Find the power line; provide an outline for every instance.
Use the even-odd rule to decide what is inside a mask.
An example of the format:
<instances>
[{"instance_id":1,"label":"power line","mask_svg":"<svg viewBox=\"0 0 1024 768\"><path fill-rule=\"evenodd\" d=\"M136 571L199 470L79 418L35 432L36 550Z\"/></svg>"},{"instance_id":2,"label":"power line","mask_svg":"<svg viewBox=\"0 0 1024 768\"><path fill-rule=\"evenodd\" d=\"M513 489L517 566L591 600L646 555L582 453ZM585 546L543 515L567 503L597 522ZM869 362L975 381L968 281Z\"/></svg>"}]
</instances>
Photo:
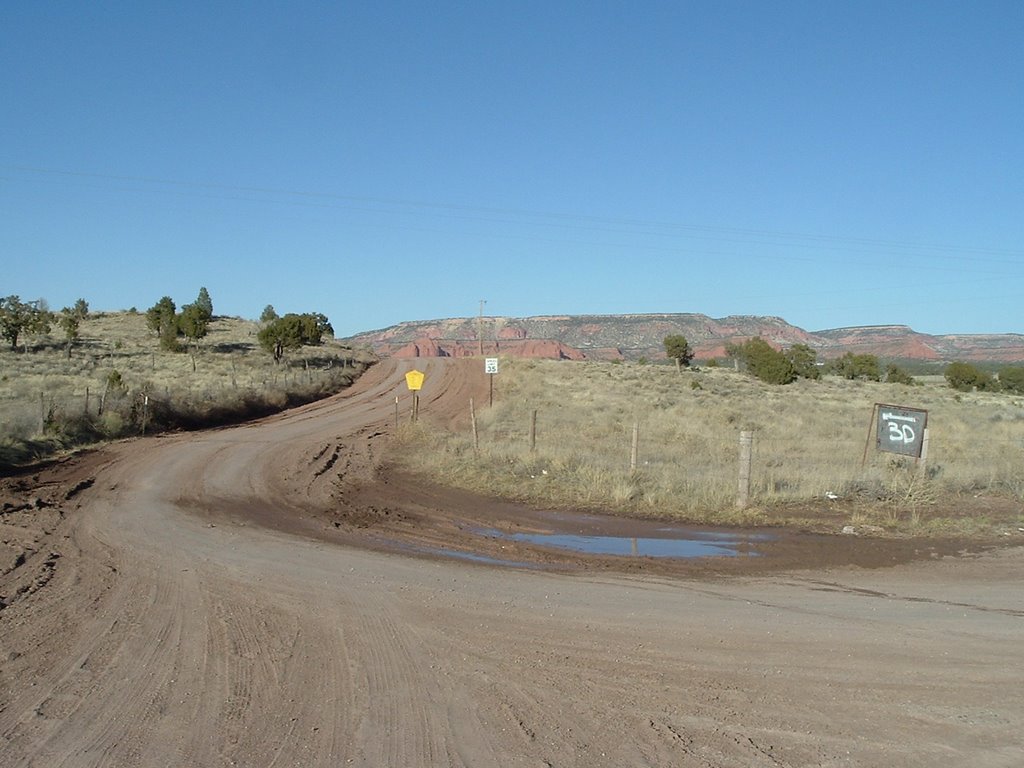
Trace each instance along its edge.
<instances>
[{"instance_id":1,"label":"power line","mask_svg":"<svg viewBox=\"0 0 1024 768\"><path fill-rule=\"evenodd\" d=\"M216 182L205 182L15 165L0 165L6 170L37 175L136 183L186 189L291 197L299 200L283 200L215 195L219 199L275 204L297 205L403 215L419 215L417 210L434 215L495 224L551 226L588 231L655 237L683 237L719 242L803 249L829 247L850 252L873 252L879 249L905 252L904 256L1020 266L1024 255L1022 250L970 246L966 247L855 236L813 234L564 213L526 209L463 205L445 202L398 199L257 186L246 186Z\"/></svg>"}]
</instances>

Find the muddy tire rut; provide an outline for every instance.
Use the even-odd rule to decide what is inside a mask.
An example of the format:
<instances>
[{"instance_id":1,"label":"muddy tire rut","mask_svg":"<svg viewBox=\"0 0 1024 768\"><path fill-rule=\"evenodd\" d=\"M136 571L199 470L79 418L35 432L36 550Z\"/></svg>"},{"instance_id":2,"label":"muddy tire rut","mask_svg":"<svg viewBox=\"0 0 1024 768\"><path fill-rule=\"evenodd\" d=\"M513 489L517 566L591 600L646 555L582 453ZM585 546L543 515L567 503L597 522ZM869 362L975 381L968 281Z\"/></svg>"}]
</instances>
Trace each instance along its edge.
<instances>
[{"instance_id":1,"label":"muddy tire rut","mask_svg":"<svg viewBox=\"0 0 1024 768\"><path fill-rule=\"evenodd\" d=\"M1016 766L1024 763L1024 555L1016 548L963 557L904 558L891 568L861 567L853 555L837 561L794 554L774 573L616 568L613 563L550 563L556 570L503 568L446 558L409 556L386 545L401 540L462 547L458 515L506 520L521 511L391 477L380 462L406 366L385 360L342 395L246 426L131 441L59 463L35 476L8 479L0 534L10 553L0 580L0 765L7 766L867 766ZM445 424L458 422L470 396L485 397L486 381L478 361L424 360L423 415Z\"/></svg>"}]
</instances>

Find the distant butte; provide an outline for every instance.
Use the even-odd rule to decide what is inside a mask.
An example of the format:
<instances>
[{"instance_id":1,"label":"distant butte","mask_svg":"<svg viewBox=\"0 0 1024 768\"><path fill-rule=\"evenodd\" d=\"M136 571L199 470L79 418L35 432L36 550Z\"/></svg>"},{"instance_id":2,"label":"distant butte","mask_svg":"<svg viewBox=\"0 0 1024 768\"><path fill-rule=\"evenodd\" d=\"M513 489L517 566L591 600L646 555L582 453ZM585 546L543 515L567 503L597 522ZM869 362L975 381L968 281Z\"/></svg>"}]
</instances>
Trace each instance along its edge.
<instances>
[{"instance_id":1,"label":"distant butte","mask_svg":"<svg viewBox=\"0 0 1024 768\"><path fill-rule=\"evenodd\" d=\"M663 338L670 334L684 334L695 350L697 361L724 356L726 345L759 336L780 348L803 342L818 352L819 359L835 358L847 352L874 354L882 358L927 361L959 360L977 362L1024 363L1024 334L979 334L927 335L904 325L850 327L808 332L777 317L741 315L715 318L693 313L653 314L510 317L483 317L474 317L404 322L390 327L349 337L346 342L370 347L382 357L465 357L479 354L483 337L483 353L522 357L577 360L631 360L664 358Z\"/></svg>"}]
</instances>

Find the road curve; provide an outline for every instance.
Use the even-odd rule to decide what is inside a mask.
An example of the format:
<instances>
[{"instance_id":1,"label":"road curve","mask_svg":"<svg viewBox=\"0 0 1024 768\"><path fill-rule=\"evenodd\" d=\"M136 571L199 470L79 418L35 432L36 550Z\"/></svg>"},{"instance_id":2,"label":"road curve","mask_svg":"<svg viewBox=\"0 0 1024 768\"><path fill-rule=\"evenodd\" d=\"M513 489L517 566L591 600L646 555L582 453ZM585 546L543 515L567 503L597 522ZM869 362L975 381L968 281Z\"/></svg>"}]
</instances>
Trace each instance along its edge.
<instances>
[{"instance_id":1,"label":"road curve","mask_svg":"<svg viewBox=\"0 0 1024 768\"><path fill-rule=\"evenodd\" d=\"M340 482L372 482L378 448L390 433L396 395L404 396L404 366L386 360L337 397L247 426L124 443L109 450L63 529L62 554L46 587L0 613L6 669L0 723L0 766L108 766L1017 766L1024 762L1024 668L1019 659L1024 626L1024 559L1019 551L875 571L804 572L767 578L690 581L599 575L569 576L367 551L259 524L329 506ZM458 361L419 360L426 376L422 407L442 419L454 419L470 396L485 393L482 373Z\"/></svg>"}]
</instances>

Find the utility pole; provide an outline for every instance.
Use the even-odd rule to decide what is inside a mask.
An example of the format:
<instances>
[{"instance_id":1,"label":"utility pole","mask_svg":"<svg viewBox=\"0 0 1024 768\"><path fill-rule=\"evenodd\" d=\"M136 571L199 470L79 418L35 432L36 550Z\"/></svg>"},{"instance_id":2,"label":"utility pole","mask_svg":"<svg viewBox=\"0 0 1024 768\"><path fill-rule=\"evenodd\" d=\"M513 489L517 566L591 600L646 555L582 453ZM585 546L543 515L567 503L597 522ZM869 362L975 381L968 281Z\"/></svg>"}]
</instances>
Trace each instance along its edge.
<instances>
[{"instance_id":1,"label":"utility pole","mask_svg":"<svg viewBox=\"0 0 1024 768\"><path fill-rule=\"evenodd\" d=\"M479 303L478 336L478 352L481 357L484 353L483 346L483 308L487 300L481 299Z\"/></svg>"}]
</instances>

